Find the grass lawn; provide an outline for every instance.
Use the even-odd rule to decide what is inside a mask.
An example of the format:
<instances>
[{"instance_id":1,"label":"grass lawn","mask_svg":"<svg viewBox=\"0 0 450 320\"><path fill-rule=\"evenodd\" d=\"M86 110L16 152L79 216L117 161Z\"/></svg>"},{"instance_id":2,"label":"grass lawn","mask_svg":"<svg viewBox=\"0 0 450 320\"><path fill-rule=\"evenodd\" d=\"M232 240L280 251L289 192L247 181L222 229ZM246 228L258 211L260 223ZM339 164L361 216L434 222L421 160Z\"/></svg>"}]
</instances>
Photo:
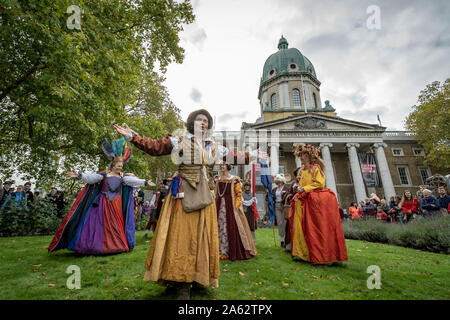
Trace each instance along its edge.
<instances>
[{"instance_id":1,"label":"grass lawn","mask_svg":"<svg viewBox=\"0 0 450 320\"><path fill-rule=\"evenodd\" d=\"M270 229L258 229L256 233L256 244L258 251L258 256L246 261L221 261L221 273L218 289L208 288L192 294L192 299L272 299L277 300L312 299L450 299L450 256L426 252L400 247L354 240L346 240L350 261L330 266L313 266L300 261L293 261L290 256L282 251L277 240L277 248L274 243L274 231ZM64 249L48 255L46 248L52 240L51 236L0 238L0 299L175 299L175 292L152 283L143 281L145 257L150 243L140 231L136 233L136 247L132 252L107 256L80 256ZM81 289L70 290L66 286L67 277L66 268L71 265L78 265L81 270ZM369 275L366 271L369 265L378 265L381 270L381 289L368 289L366 283Z\"/></svg>"}]
</instances>

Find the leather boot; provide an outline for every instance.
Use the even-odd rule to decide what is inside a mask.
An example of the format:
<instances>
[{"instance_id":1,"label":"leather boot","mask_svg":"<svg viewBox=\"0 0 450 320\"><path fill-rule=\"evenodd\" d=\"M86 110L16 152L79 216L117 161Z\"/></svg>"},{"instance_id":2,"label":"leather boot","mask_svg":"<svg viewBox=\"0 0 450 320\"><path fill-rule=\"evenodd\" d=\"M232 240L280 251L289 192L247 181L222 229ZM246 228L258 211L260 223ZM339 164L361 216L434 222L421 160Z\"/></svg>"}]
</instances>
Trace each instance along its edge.
<instances>
[{"instance_id":1,"label":"leather boot","mask_svg":"<svg viewBox=\"0 0 450 320\"><path fill-rule=\"evenodd\" d=\"M184 282L182 283L178 283L177 286L177 300L190 300L190 283L186 283Z\"/></svg>"}]
</instances>

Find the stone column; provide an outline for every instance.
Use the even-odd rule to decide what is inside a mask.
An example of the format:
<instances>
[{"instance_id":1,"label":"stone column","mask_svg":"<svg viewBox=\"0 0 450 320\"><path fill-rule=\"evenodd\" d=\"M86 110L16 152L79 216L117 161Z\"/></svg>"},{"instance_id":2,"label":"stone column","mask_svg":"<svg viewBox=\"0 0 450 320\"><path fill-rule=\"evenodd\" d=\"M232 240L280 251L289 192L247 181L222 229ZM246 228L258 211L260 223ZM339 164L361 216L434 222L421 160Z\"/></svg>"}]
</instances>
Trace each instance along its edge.
<instances>
[{"instance_id":1,"label":"stone column","mask_svg":"<svg viewBox=\"0 0 450 320\"><path fill-rule=\"evenodd\" d=\"M320 146L322 153L322 157L325 163L325 165L326 187L330 189L337 195L337 191L335 179L334 175L334 171L331 159L330 150L330 148L334 145L330 143L322 143L318 146Z\"/></svg>"},{"instance_id":2,"label":"stone column","mask_svg":"<svg viewBox=\"0 0 450 320\"><path fill-rule=\"evenodd\" d=\"M301 159L300 157L296 157L294 154L295 164L296 162L296 168L299 168L301 165ZM294 149L294 145L303 145L304 147L305 143L294 143L293 146Z\"/></svg>"},{"instance_id":3,"label":"stone column","mask_svg":"<svg viewBox=\"0 0 450 320\"><path fill-rule=\"evenodd\" d=\"M270 148L270 159L271 175L275 175L279 173L279 143L274 142L270 142L269 144Z\"/></svg>"},{"instance_id":4,"label":"stone column","mask_svg":"<svg viewBox=\"0 0 450 320\"><path fill-rule=\"evenodd\" d=\"M350 163L352 176L354 184L355 193L358 203L365 200L366 196L365 186L362 175L358 157L356 149L360 146L358 143L347 143L346 146L348 148L348 152Z\"/></svg>"},{"instance_id":5,"label":"stone column","mask_svg":"<svg viewBox=\"0 0 450 320\"><path fill-rule=\"evenodd\" d=\"M385 199L389 199L391 196L395 196L395 191L394 186L390 172L386 157L384 152L384 148L387 147L387 143L376 143L372 146L376 149L376 155L378 167L382 182L385 195Z\"/></svg>"}]
</instances>

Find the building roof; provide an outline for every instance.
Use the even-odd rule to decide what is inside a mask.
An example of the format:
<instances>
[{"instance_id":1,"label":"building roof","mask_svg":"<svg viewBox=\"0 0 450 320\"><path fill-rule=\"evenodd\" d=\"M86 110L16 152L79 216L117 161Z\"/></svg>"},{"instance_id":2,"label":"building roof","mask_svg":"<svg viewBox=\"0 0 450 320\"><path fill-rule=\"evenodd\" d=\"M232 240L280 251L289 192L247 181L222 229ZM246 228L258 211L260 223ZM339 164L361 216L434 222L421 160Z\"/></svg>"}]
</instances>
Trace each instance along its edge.
<instances>
[{"instance_id":1,"label":"building roof","mask_svg":"<svg viewBox=\"0 0 450 320\"><path fill-rule=\"evenodd\" d=\"M261 80L261 85L265 83L268 80L278 76L292 72L299 72L306 73L310 74L313 78L317 80L315 70L313 65L308 58L303 55L298 49L294 48L288 48L288 41L282 36L279 41L278 46L279 50L275 53L269 56L266 61L263 68L263 74ZM296 66L293 69L293 63Z\"/></svg>"}]
</instances>

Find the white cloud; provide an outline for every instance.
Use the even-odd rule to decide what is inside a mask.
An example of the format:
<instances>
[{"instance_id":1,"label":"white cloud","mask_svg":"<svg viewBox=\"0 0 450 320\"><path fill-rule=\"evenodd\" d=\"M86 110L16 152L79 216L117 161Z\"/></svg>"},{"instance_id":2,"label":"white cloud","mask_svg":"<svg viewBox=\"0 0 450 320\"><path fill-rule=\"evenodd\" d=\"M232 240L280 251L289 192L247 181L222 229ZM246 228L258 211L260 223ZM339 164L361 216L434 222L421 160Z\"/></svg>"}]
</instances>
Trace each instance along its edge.
<instances>
[{"instance_id":1,"label":"white cloud","mask_svg":"<svg viewBox=\"0 0 450 320\"><path fill-rule=\"evenodd\" d=\"M380 114L383 126L394 129L403 129L403 121L416 101L420 91L428 84L436 80L442 81L450 76L450 47L449 26L450 6L448 1L386 1L360 0L338 1L256 0L236 1L210 0L194 3L195 23L183 33L182 38L186 52L184 64L171 65L168 70L166 83L173 101L182 111L183 118L198 107L205 107L219 120L215 128L221 128L221 122L232 130L239 130L242 121L253 122L261 115L257 97L263 65L268 56L277 51L278 41L282 33L287 39L290 47L297 47L314 65L321 84L322 105L328 99L339 116L370 123L377 123L376 115ZM381 30L370 30L366 28L367 7L373 4L380 6ZM201 89L200 98L193 94L193 83Z\"/></svg>"}]
</instances>

